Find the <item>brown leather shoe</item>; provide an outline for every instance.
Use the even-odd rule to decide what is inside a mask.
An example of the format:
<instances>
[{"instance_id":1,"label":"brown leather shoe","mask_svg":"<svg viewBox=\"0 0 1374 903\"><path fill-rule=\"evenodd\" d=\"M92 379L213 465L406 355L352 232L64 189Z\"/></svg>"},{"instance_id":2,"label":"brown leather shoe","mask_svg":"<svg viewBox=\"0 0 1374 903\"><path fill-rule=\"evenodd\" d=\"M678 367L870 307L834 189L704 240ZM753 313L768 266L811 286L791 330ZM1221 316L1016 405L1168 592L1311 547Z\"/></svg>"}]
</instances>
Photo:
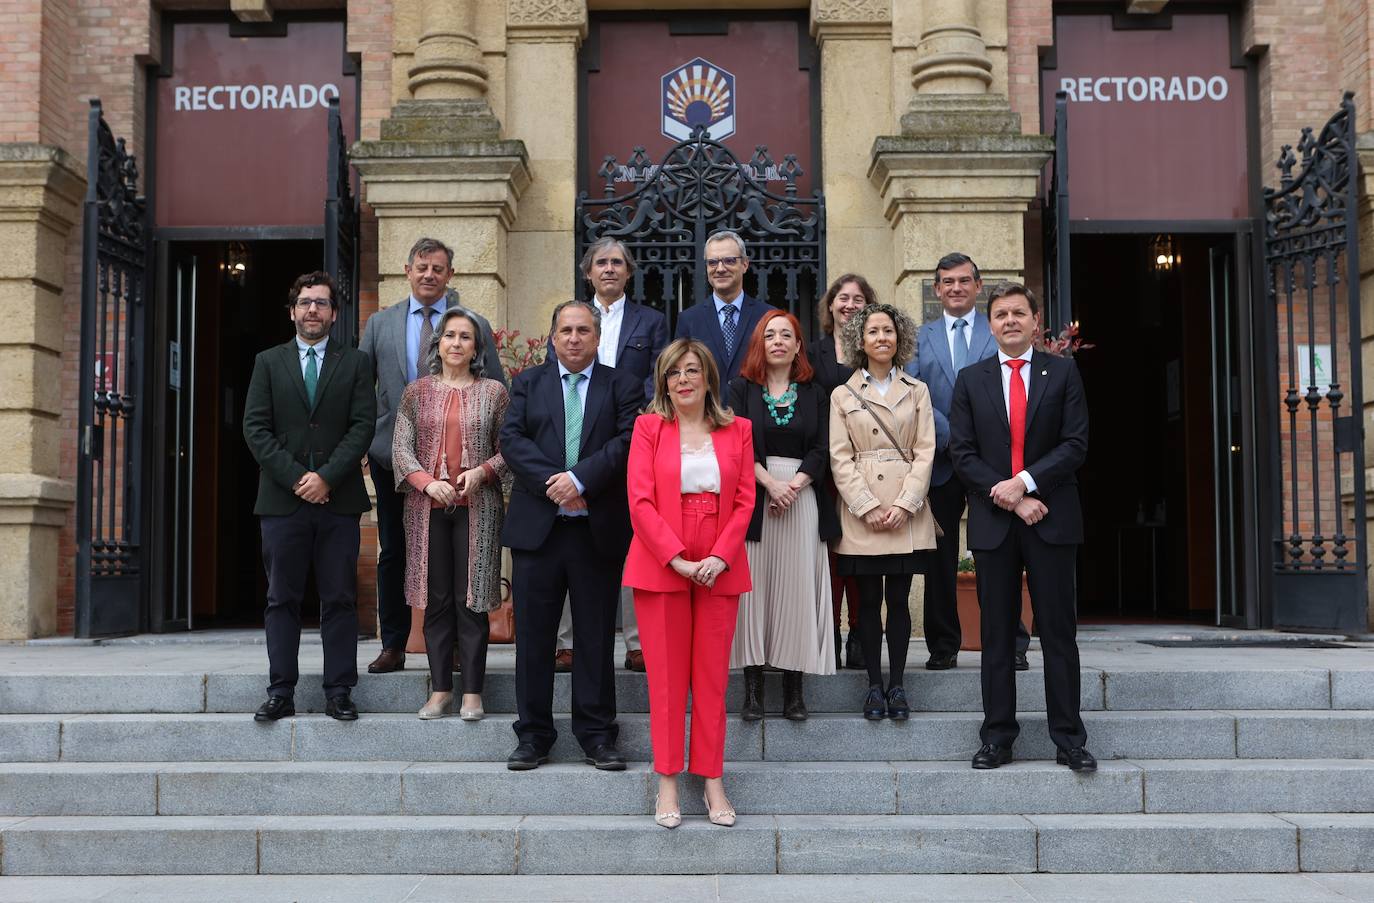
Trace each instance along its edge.
<instances>
[{"instance_id":1,"label":"brown leather shoe","mask_svg":"<svg viewBox=\"0 0 1374 903\"><path fill-rule=\"evenodd\" d=\"M555 672L572 672L573 649L558 649L555 654L554 665Z\"/></svg>"},{"instance_id":2,"label":"brown leather shoe","mask_svg":"<svg viewBox=\"0 0 1374 903\"><path fill-rule=\"evenodd\" d=\"M374 661L367 668L368 673L375 674L389 673L404 670L405 664L405 653L403 649L383 649Z\"/></svg>"},{"instance_id":3,"label":"brown leather shoe","mask_svg":"<svg viewBox=\"0 0 1374 903\"><path fill-rule=\"evenodd\" d=\"M626 670L642 673L645 672L645 667L643 654L642 650L629 650L624 661L624 666Z\"/></svg>"}]
</instances>

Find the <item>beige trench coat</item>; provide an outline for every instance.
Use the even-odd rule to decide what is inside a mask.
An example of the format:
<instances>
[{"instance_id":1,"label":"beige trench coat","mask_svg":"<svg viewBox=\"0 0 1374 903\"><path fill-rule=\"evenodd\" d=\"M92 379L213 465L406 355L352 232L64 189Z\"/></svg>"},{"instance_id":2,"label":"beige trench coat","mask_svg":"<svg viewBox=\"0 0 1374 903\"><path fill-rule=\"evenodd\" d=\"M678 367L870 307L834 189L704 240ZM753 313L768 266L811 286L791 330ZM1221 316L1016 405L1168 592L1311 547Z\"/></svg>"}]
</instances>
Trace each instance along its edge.
<instances>
[{"instance_id":1,"label":"beige trench coat","mask_svg":"<svg viewBox=\"0 0 1374 903\"><path fill-rule=\"evenodd\" d=\"M936 547L934 519L927 501L936 442L932 405L926 384L898 369L885 397L869 383L862 370L856 370L847 383L832 391L830 418L830 458L834 481L840 494L839 511L843 535L835 550L846 555L904 554ZM900 530L871 531L862 516L883 505L898 505L912 515ZM909 464L847 386L856 390L904 447Z\"/></svg>"}]
</instances>

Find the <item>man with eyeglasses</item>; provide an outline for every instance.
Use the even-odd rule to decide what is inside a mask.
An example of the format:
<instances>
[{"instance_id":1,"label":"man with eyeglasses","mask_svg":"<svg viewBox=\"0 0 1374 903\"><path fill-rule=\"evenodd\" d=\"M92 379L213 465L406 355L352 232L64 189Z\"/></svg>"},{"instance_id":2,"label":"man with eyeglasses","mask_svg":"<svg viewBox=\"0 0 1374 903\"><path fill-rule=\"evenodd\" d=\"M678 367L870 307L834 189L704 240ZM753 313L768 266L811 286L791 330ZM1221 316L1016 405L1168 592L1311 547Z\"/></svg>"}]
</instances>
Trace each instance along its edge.
<instances>
[{"instance_id":1,"label":"man with eyeglasses","mask_svg":"<svg viewBox=\"0 0 1374 903\"><path fill-rule=\"evenodd\" d=\"M712 297L682 311L678 319L675 338L694 338L706 344L717 362L723 387L738 375L750 336L769 305L746 295L743 288L743 281L749 265L745 242L735 231L720 230L708 237L704 249L708 280L712 287Z\"/></svg>"},{"instance_id":2,"label":"man with eyeglasses","mask_svg":"<svg viewBox=\"0 0 1374 903\"><path fill-rule=\"evenodd\" d=\"M581 272L592 287L601 327L597 351L597 362L628 373L643 383L646 395L652 395L654 364L667 342L667 324L662 313L653 308L627 300L626 287L635 270L635 262L627 247L617 238L605 237L592 242L581 259ZM627 652L624 665L627 670L643 672L644 667L631 591L622 586L621 599L623 634ZM558 647L555 654L555 671L566 672L572 671L574 642L570 605L565 601L558 637ZM555 356L552 335L549 342L548 358Z\"/></svg>"},{"instance_id":3,"label":"man with eyeglasses","mask_svg":"<svg viewBox=\"0 0 1374 903\"><path fill-rule=\"evenodd\" d=\"M369 469L377 499L378 551L376 570L378 618L382 651L368 667L369 673L387 673L404 669L406 645L411 626L411 611L404 599L405 542L402 497L396 490L391 461L396 411L406 386L425 371L424 360L439 316L459 298L447 288L454 274L452 249L437 239L425 237L414 242L404 268L411 290L409 298L378 311L367 320L359 347L369 357L376 386L377 414L375 437L368 452ZM484 374L506 383L490 324L485 318L470 312L482 336L485 351Z\"/></svg>"},{"instance_id":4,"label":"man with eyeglasses","mask_svg":"<svg viewBox=\"0 0 1374 903\"><path fill-rule=\"evenodd\" d=\"M268 579L265 625L270 674L267 701L258 709L254 720L269 723L295 714L294 692L297 681L302 599L312 567L319 596L326 714L338 720L357 720L358 714L350 694L357 681L357 642L356 573L360 542L360 516L371 508L360 465L374 433L376 402L368 358L357 350L330 341L329 330L335 318L334 284L328 274L318 271L299 276L288 293L288 313L295 326L295 338L257 355L245 403L242 433L261 470L254 513L260 517L263 557Z\"/></svg>"}]
</instances>

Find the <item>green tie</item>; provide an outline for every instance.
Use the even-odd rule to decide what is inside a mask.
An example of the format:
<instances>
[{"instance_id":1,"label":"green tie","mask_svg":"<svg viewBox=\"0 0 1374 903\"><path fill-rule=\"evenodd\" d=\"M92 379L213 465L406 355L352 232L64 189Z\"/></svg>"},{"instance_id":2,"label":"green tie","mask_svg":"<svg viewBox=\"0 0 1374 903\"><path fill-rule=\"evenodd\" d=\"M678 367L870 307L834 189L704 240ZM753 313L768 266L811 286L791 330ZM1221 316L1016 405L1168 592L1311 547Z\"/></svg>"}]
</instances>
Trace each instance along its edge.
<instances>
[{"instance_id":1,"label":"green tie","mask_svg":"<svg viewBox=\"0 0 1374 903\"><path fill-rule=\"evenodd\" d=\"M313 408L315 400L318 378L317 355L314 347L309 347L307 351L307 358L304 379L309 404Z\"/></svg>"},{"instance_id":2,"label":"green tie","mask_svg":"<svg viewBox=\"0 0 1374 903\"><path fill-rule=\"evenodd\" d=\"M566 466L571 469L579 460L580 440L582 425L582 410L577 387L584 376L579 373L568 373L564 377L568 384L565 396L565 450Z\"/></svg>"}]
</instances>

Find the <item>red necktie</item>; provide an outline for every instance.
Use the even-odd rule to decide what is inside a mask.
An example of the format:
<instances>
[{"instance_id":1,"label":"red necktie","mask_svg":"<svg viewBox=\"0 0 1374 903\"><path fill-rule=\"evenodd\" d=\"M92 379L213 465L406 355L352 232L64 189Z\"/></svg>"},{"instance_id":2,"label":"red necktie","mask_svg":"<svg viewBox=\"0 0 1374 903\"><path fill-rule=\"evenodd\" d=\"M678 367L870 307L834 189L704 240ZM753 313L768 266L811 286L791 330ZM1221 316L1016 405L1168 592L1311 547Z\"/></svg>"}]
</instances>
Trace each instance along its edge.
<instances>
[{"instance_id":1,"label":"red necktie","mask_svg":"<svg viewBox=\"0 0 1374 903\"><path fill-rule=\"evenodd\" d=\"M1009 418L1011 445L1011 477L1024 470L1024 447L1027 400L1024 383L1020 374L1020 368L1027 362L1022 359L1013 359L1005 362L1011 369L1009 388Z\"/></svg>"}]
</instances>

